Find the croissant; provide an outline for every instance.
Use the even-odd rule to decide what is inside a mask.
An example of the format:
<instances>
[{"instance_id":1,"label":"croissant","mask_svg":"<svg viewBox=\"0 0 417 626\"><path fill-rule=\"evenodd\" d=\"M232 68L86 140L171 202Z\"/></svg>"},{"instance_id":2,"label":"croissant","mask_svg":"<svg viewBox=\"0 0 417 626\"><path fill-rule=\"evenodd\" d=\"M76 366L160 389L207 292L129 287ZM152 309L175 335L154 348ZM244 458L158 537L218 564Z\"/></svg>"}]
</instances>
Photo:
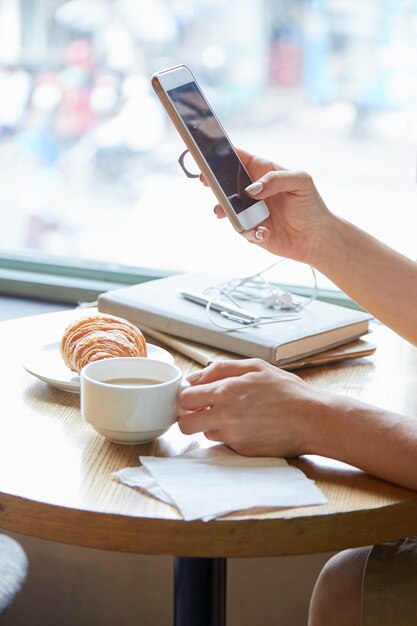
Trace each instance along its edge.
<instances>
[{"instance_id":1,"label":"croissant","mask_svg":"<svg viewBox=\"0 0 417 626\"><path fill-rule=\"evenodd\" d=\"M69 324L65 330L60 343L60 351L67 367L73 371L79 372L89 362L115 357L147 357L146 341L141 331L128 321L115 316L104 314L95 314L90 316L81 318Z\"/></svg>"}]
</instances>

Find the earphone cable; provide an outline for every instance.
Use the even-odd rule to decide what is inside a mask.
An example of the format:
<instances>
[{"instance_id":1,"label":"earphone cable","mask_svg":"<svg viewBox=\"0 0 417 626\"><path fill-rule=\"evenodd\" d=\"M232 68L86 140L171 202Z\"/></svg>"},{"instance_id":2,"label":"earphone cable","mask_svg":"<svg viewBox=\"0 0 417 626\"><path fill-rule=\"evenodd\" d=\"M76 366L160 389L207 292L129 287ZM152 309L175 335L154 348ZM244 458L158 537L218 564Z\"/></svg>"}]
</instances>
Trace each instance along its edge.
<instances>
[{"instance_id":1,"label":"earphone cable","mask_svg":"<svg viewBox=\"0 0 417 626\"><path fill-rule=\"evenodd\" d=\"M313 285L309 299L305 302L294 302L290 293L284 292L276 285L271 284L263 275L267 272L286 259L281 259L259 272L242 278L234 279L206 289L205 294L212 293L205 308L208 319L215 326L225 331L243 330L246 328L255 327L265 324L277 323L287 321L292 321L303 318L300 311L316 300L318 294L317 277L313 267L309 266L313 276ZM260 315L258 320L250 322L239 320L238 313L232 315L226 312L219 313L233 322L237 322L234 326L223 324L213 317L212 303L215 299L218 304L219 296L229 300L238 308L242 308L237 300L242 300L265 304L266 299L262 292L262 288L268 292L270 301L267 307L282 312L271 315ZM246 286L246 290L241 290Z\"/></svg>"}]
</instances>

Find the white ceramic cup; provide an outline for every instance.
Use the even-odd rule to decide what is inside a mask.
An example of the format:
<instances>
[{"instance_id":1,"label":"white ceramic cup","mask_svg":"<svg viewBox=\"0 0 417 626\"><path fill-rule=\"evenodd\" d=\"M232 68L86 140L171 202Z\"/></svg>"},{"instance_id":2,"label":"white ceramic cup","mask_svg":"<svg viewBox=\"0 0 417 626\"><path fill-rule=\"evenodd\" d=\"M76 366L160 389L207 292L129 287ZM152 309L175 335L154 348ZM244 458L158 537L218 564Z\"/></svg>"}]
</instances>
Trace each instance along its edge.
<instances>
[{"instance_id":1,"label":"white ceramic cup","mask_svg":"<svg viewBox=\"0 0 417 626\"><path fill-rule=\"evenodd\" d=\"M136 357L105 359L90 363L81 370L81 415L95 430L109 440L116 443L135 444L150 442L165 432L176 420L178 416L177 398L181 388L182 376L181 370L173 364L153 359ZM105 381L117 379L136 379L156 379L156 385L110 383Z\"/></svg>"}]
</instances>

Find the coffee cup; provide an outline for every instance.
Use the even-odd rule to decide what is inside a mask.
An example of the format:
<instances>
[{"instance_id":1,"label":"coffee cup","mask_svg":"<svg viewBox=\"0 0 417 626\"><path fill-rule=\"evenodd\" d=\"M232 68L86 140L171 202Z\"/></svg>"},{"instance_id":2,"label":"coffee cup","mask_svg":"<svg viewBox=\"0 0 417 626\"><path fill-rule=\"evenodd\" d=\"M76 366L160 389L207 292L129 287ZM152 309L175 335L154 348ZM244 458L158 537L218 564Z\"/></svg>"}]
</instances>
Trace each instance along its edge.
<instances>
[{"instance_id":1,"label":"coffee cup","mask_svg":"<svg viewBox=\"0 0 417 626\"><path fill-rule=\"evenodd\" d=\"M181 388L182 374L181 370L173 364L153 359L137 357L123 357L99 360L88 364L80 371L81 389L81 415L97 432L112 442L127 444L140 444L152 441L166 431L176 420L178 416L177 398Z\"/></svg>"}]
</instances>

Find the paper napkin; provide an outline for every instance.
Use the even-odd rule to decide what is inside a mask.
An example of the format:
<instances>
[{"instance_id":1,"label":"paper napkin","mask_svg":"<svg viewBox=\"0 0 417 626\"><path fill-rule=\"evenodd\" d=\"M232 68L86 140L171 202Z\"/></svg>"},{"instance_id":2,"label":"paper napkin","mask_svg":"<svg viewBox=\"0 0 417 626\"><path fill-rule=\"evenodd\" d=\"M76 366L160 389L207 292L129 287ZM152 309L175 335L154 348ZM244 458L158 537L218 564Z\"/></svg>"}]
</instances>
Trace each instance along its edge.
<instances>
[{"instance_id":1,"label":"paper napkin","mask_svg":"<svg viewBox=\"0 0 417 626\"><path fill-rule=\"evenodd\" d=\"M141 488L160 500L176 506L186 521L200 519L207 521L233 512L258 507L293 507L325 504L328 500L312 480L308 479L302 471L289 465L284 459L240 456L225 446L220 445L204 449L199 449L181 456L167 457L139 457L142 466L137 468L126 468L112 474L120 481L128 486Z\"/></svg>"}]
</instances>

